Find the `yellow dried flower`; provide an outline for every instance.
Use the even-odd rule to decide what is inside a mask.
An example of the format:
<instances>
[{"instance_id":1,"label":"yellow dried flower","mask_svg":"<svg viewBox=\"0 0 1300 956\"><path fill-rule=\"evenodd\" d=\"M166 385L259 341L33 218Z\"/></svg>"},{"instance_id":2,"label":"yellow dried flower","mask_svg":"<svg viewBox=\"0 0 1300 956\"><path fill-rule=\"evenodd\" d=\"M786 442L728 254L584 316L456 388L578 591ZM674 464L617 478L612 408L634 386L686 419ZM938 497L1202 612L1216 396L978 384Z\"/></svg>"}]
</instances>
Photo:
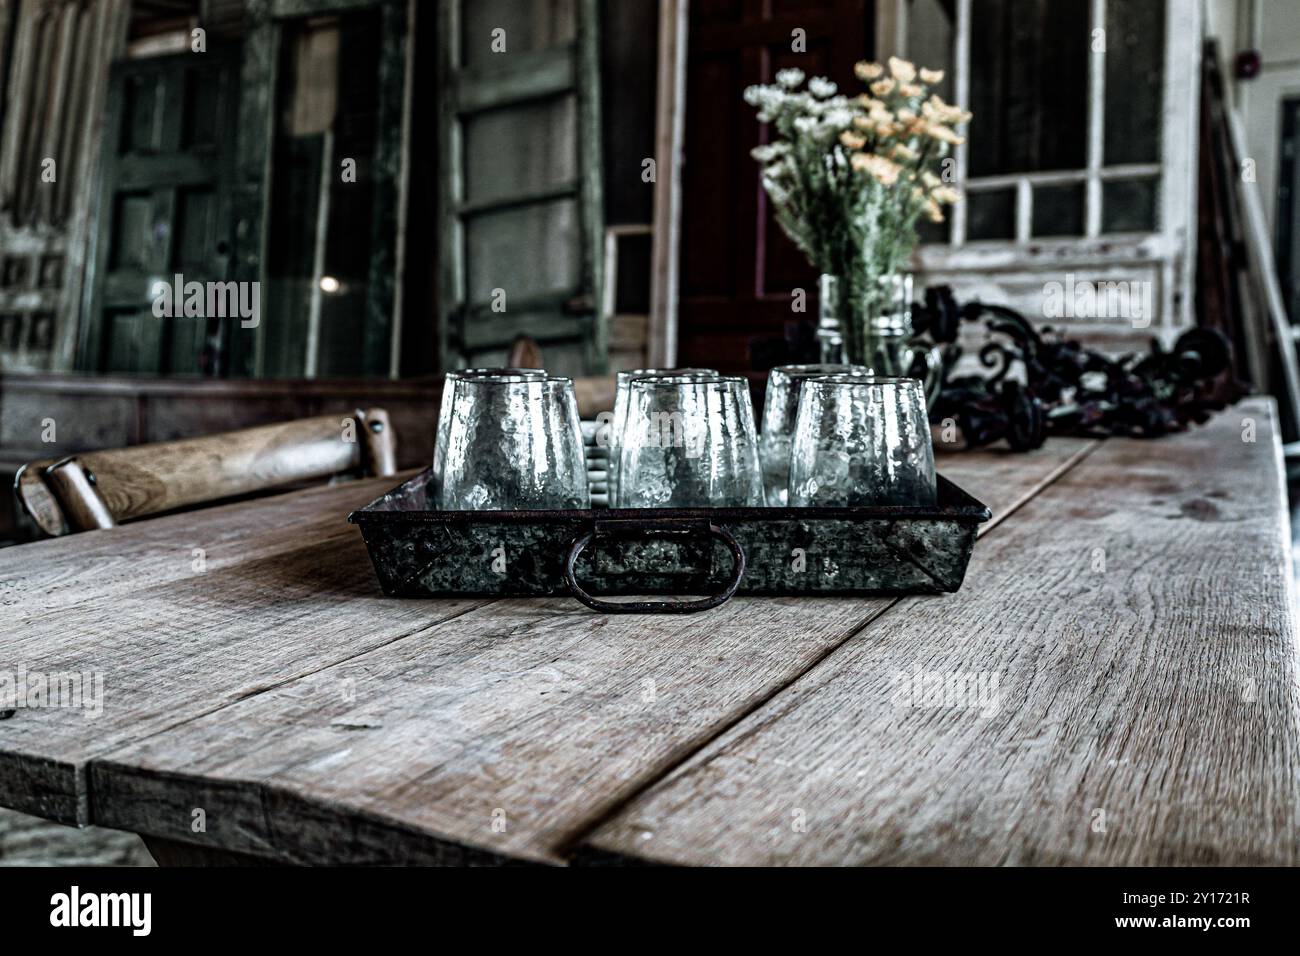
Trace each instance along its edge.
<instances>
[{"instance_id":1,"label":"yellow dried flower","mask_svg":"<svg viewBox=\"0 0 1300 956\"><path fill-rule=\"evenodd\" d=\"M955 125L969 121L972 115L958 107L946 103L937 94L932 96L922 106L922 113L929 119L951 125Z\"/></svg>"},{"instance_id":2,"label":"yellow dried flower","mask_svg":"<svg viewBox=\"0 0 1300 956\"><path fill-rule=\"evenodd\" d=\"M861 61L855 64L855 75L861 80L865 82L871 81L876 79L883 75L885 69L881 64L873 62Z\"/></svg>"},{"instance_id":3,"label":"yellow dried flower","mask_svg":"<svg viewBox=\"0 0 1300 956\"><path fill-rule=\"evenodd\" d=\"M924 93L924 88L914 83L902 82L898 88L900 94L905 97L918 97Z\"/></svg>"},{"instance_id":4,"label":"yellow dried flower","mask_svg":"<svg viewBox=\"0 0 1300 956\"><path fill-rule=\"evenodd\" d=\"M933 139L953 145L961 145L965 143L965 138L958 135L948 127L938 123L930 123L924 128L924 133Z\"/></svg>"},{"instance_id":5,"label":"yellow dried flower","mask_svg":"<svg viewBox=\"0 0 1300 956\"><path fill-rule=\"evenodd\" d=\"M941 70L930 70L922 67L919 72L920 77L923 82L929 85L933 85L939 83L943 80L945 73Z\"/></svg>"},{"instance_id":6,"label":"yellow dried flower","mask_svg":"<svg viewBox=\"0 0 1300 956\"><path fill-rule=\"evenodd\" d=\"M888 61L890 72L893 77L903 83L910 83L916 78L916 67L912 62L896 57L891 56Z\"/></svg>"},{"instance_id":7,"label":"yellow dried flower","mask_svg":"<svg viewBox=\"0 0 1300 956\"><path fill-rule=\"evenodd\" d=\"M930 196L938 203L951 205L961 201L962 195L959 191L950 186L944 185L934 189Z\"/></svg>"},{"instance_id":8,"label":"yellow dried flower","mask_svg":"<svg viewBox=\"0 0 1300 956\"><path fill-rule=\"evenodd\" d=\"M902 169L898 164L881 155L870 153L856 153L852 158L851 162L854 169L871 175L884 186L892 186L897 182Z\"/></svg>"},{"instance_id":9,"label":"yellow dried flower","mask_svg":"<svg viewBox=\"0 0 1300 956\"><path fill-rule=\"evenodd\" d=\"M927 199L924 205L923 210L928 219L933 223L940 223L944 222L944 216L941 207L932 199Z\"/></svg>"},{"instance_id":10,"label":"yellow dried flower","mask_svg":"<svg viewBox=\"0 0 1300 956\"><path fill-rule=\"evenodd\" d=\"M895 84L894 80L887 78L882 78L870 84L871 91L878 96L884 96L890 93L894 88Z\"/></svg>"},{"instance_id":11,"label":"yellow dried flower","mask_svg":"<svg viewBox=\"0 0 1300 956\"><path fill-rule=\"evenodd\" d=\"M850 150L860 150L866 145L866 138L845 129L840 136L840 143Z\"/></svg>"},{"instance_id":12,"label":"yellow dried flower","mask_svg":"<svg viewBox=\"0 0 1300 956\"><path fill-rule=\"evenodd\" d=\"M905 144L901 143L897 143L892 148L890 154L892 159L913 162L919 158L918 154Z\"/></svg>"}]
</instances>

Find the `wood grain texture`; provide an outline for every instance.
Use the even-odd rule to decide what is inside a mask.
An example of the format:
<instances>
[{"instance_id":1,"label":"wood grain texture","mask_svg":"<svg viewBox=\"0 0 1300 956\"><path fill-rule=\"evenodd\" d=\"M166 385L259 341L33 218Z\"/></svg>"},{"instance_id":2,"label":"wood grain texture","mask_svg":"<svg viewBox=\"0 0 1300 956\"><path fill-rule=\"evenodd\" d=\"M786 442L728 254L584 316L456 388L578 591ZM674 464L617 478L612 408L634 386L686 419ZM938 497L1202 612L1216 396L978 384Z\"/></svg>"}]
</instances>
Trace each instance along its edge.
<instances>
[{"instance_id":1,"label":"wood grain texture","mask_svg":"<svg viewBox=\"0 0 1300 956\"><path fill-rule=\"evenodd\" d=\"M618 812L586 840L580 859L722 864L1294 864L1300 860L1300 715L1288 521L1272 403L1255 399L1219 416L1204 428L1155 442L1110 440L1027 504L977 548L962 594L942 607L907 598L848 641L820 665ZM982 674L988 694L913 692L916 678ZM1255 421L1256 441L1243 441L1247 420Z\"/></svg>"},{"instance_id":2,"label":"wood grain texture","mask_svg":"<svg viewBox=\"0 0 1300 956\"><path fill-rule=\"evenodd\" d=\"M90 674L102 679L103 707L99 716L87 716L86 708L20 707L0 723L0 804L66 823L87 823L90 817L84 765L92 756L374 648L477 607L483 601L397 602L380 597L359 535L345 521L347 512L368 502L394 478L306 492L212 511L204 532L190 532L187 514L3 551L3 593L14 600L0 627L0 673ZM204 549L201 562L192 549Z\"/></svg>"},{"instance_id":3,"label":"wood grain texture","mask_svg":"<svg viewBox=\"0 0 1300 956\"><path fill-rule=\"evenodd\" d=\"M0 608L5 616L4 634L22 630L29 618L44 617L69 606L93 600L107 604L115 595L216 571L298 549L305 543L350 537L356 533L346 522L347 512L378 497L415 472L312 488L153 519L110 531L78 535L75 541L49 539L0 550Z\"/></svg>"},{"instance_id":4,"label":"wood grain texture","mask_svg":"<svg viewBox=\"0 0 1300 956\"><path fill-rule=\"evenodd\" d=\"M893 600L737 599L702 618L596 616L571 600L503 600L265 692L116 749L103 748L90 766L95 821L174 840L299 863L498 862L504 859L554 863L597 820L823 659ZM969 489L1003 512L1051 477L1088 442L1066 442L991 470L998 480L985 488L978 479L979 460L1002 462L1000 455L971 456ZM403 606L437 607L441 601L366 603L365 616L373 628ZM259 608L254 621L227 625L269 633L282 626ZM196 808L204 809L206 830L196 834L190 825ZM226 584L220 598L230 606L247 606Z\"/></svg>"}]
</instances>

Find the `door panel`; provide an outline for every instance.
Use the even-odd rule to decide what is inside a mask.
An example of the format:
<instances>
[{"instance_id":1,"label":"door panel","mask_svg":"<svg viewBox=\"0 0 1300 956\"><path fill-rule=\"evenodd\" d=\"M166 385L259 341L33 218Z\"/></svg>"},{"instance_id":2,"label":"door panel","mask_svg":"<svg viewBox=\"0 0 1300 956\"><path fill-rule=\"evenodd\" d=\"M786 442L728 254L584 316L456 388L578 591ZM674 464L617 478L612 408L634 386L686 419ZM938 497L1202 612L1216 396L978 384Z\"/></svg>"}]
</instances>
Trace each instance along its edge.
<instances>
[{"instance_id":1,"label":"door panel","mask_svg":"<svg viewBox=\"0 0 1300 956\"><path fill-rule=\"evenodd\" d=\"M572 191L578 175L577 150L577 96L568 95L546 102L499 109L471 116L464 121L466 197L469 203L500 201L512 195L560 188ZM511 149L500 148L506 142L513 144Z\"/></svg>"},{"instance_id":2,"label":"door panel","mask_svg":"<svg viewBox=\"0 0 1300 956\"><path fill-rule=\"evenodd\" d=\"M605 331L596 312L602 282L600 238L602 234L596 0L441 0L440 71L445 89L440 126L441 282L440 359L444 368L486 363L502 355L517 334L525 334L540 342L548 369L573 373L600 372L606 367Z\"/></svg>"},{"instance_id":3,"label":"door panel","mask_svg":"<svg viewBox=\"0 0 1300 956\"><path fill-rule=\"evenodd\" d=\"M777 70L795 66L809 75L826 75L850 92L861 87L853 76L853 64L872 55L870 4L863 0L810 0L800 3L765 0L693 0L690 6L681 244L680 363L743 371L750 368L749 350L752 340L782 335L788 322L815 318L817 276L775 222L749 151L767 135L742 97L745 86L772 81ZM792 312L794 289L807 292L806 313ZM805 47L796 52L791 41L793 30L804 30Z\"/></svg>"},{"instance_id":4,"label":"door panel","mask_svg":"<svg viewBox=\"0 0 1300 956\"><path fill-rule=\"evenodd\" d=\"M505 292L505 311L510 311L512 301L516 303L548 295L562 298L581 283L579 214L574 199L561 199L553 202L506 210L476 217L466 225L466 253L469 281L469 301L473 307L491 306L494 290ZM520 255L520 249L532 250L532 255Z\"/></svg>"},{"instance_id":5,"label":"door panel","mask_svg":"<svg viewBox=\"0 0 1300 956\"><path fill-rule=\"evenodd\" d=\"M487 41L496 29L503 29L508 43L507 49L510 54L558 49L577 40L579 4L576 0L464 0L460 7L462 65L469 70L492 70L498 56Z\"/></svg>"},{"instance_id":6,"label":"door panel","mask_svg":"<svg viewBox=\"0 0 1300 956\"><path fill-rule=\"evenodd\" d=\"M230 177L235 131L235 51L219 49L206 52L123 62L114 66L109 91L95 261L83 367L93 371L190 375L217 371L219 344L225 333L223 320L213 317L156 318L152 308L156 284L182 274L186 283L226 280L230 247Z\"/></svg>"}]
</instances>

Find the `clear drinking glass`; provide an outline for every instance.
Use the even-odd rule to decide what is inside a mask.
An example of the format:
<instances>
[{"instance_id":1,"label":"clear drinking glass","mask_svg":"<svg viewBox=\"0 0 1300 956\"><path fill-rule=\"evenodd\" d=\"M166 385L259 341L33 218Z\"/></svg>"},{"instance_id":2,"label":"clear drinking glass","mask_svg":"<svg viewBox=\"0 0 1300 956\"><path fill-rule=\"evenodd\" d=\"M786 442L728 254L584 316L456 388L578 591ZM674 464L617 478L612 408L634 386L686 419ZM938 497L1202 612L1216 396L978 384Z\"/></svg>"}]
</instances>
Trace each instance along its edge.
<instances>
[{"instance_id":1,"label":"clear drinking glass","mask_svg":"<svg viewBox=\"0 0 1300 956\"><path fill-rule=\"evenodd\" d=\"M536 380L541 381L547 378L545 370L499 367L456 370L446 373L441 397L431 477L434 490L440 487L446 453L448 432L453 395L457 384L461 381L475 379Z\"/></svg>"},{"instance_id":2,"label":"clear drinking glass","mask_svg":"<svg viewBox=\"0 0 1300 956\"><path fill-rule=\"evenodd\" d=\"M871 370L863 366L836 364L782 365L772 369L768 378L759 448L766 504L771 507L787 506L791 449L795 428L795 421L803 383L811 378L828 375L871 376Z\"/></svg>"},{"instance_id":3,"label":"clear drinking glass","mask_svg":"<svg viewBox=\"0 0 1300 956\"><path fill-rule=\"evenodd\" d=\"M588 481L575 394L571 379L551 377L542 380L508 377L468 378L456 383L450 415L442 481L437 500L442 510L569 510L589 508Z\"/></svg>"},{"instance_id":4,"label":"clear drinking glass","mask_svg":"<svg viewBox=\"0 0 1300 956\"><path fill-rule=\"evenodd\" d=\"M796 507L898 505L933 506L936 502L936 482L932 445L922 384L912 378L866 378L836 375L809 379L803 383L790 462L789 504Z\"/></svg>"},{"instance_id":5,"label":"clear drinking glass","mask_svg":"<svg viewBox=\"0 0 1300 956\"><path fill-rule=\"evenodd\" d=\"M631 380L621 453L616 507L635 508L726 507L762 506L763 497L752 405L746 380L735 377L678 376L669 378L640 376Z\"/></svg>"},{"instance_id":6,"label":"clear drinking glass","mask_svg":"<svg viewBox=\"0 0 1300 956\"><path fill-rule=\"evenodd\" d=\"M626 422L629 391L632 379L644 377L691 377L718 378L718 372L711 369L688 368L684 369L637 369L616 372L616 388L612 422L606 436L607 446L610 450L610 461L608 473L608 483L611 503L616 500L622 438Z\"/></svg>"}]
</instances>

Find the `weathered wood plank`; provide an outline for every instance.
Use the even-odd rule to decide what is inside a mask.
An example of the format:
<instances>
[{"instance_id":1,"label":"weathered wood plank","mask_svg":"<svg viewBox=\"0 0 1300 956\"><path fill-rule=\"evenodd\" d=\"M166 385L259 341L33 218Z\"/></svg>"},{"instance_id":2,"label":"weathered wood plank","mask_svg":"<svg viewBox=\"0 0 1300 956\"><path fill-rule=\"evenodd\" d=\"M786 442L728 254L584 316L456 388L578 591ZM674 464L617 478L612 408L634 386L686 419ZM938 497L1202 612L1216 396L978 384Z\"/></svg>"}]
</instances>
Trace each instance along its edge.
<instances>
[{"instance_id":1,"label":"weathered wood plank","mask_svg":"<svg viewBox=\"0 0 1300 956\"><path fill-rule=\"evenodd\" d=\"M387 601L380 596L359 534L344 521L348 511L365 503L389 478L221 509L235 532L226 538L212 515L184 515L5 551L5 562L26 551L34 555L30 571L9 567L40 592L34 603L23 599L23 587L7 587L19 603L0 625L0 690L23 675L91 675L83 684L88 707L20 707L0 723L0 804L66 823L89 822L85 767L88 758L452 618L487 602L481 599L437 602ZM197 572L191 548L207 546L207 571ZM205 526L212 537L186 535L186 518ZM312 506L294 522L279 520L305 503ZM95 709L95 687L102 689L102 712L88 717ZM82 542L97 556L84 562ZM97 569L103 581L87 583Z\"/></svg>"},{"instance_id":2,"label":"weathered wood plank","mask_svg":"<svg viewBox=\"0 0 1300 956\"><path fill-rule=\"evenodd\" d=\"M1110 441L1033 500L977 549L962 594L939 609L911 598L877 619L818 667L621 810L585 841L593 861L630 857L674 863L769 864L1295 864L1300 858L1300 719L1288 520L1272 404L1254 400L1187 434L1155 442ZM976 693L936 701L914 693L916 675L986 675L984 706ZM1256 422L1256 442L1243 442L1244 419Z\"/></svg>"},{"instance_id":3,"label":"weathered wood plank","mask_svg":"<svg viewBox=\"0 0 1300 956\"><path fill-rule=\"evenodd\" d=\"M348 511L375 499L414 473L329 485L162 517L103 532L87 532L70 539L49 539L13 548L0 549L0 604L9 627L22 628L29 618L43 616L78 603L139 589L144 582L155 585L187 578L297 549L307 542L354 536L356 531L345 522Z\"/></svg>"},{"instance_id":4,"label":"weathered wood plank","mask_svg":"<svg viewBox=\"0 0 1300 956\"><path fill-rule=\"evenodd\" d=\"M700 619L594 615L571 600L504 600L277 688L97 757L91 767L95 821L160 837L294 862L560 861L566 848L596 820L809 669L890 604L890 600L814 599L738 599ZM991 471L997 482L983 486L977 460L999 456L971 456L966 485L1002 512L1057 473L1087 442L1064 442ZM393 612L382 603L368 605L367 615L379 620ZM195 809L203 809L205 831L192 829Z\"/></svg>"}]
</instances>

